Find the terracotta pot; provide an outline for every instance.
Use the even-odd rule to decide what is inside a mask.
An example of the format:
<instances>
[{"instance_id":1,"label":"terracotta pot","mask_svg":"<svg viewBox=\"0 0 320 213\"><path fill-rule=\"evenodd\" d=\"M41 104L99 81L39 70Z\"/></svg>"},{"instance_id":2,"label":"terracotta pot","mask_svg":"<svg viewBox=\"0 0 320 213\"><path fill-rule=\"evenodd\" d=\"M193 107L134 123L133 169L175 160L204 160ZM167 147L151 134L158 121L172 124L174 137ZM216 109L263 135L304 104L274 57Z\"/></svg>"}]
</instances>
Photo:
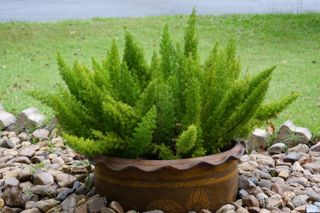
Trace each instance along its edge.
<instances>
[{"instance_id":1,"label":"terracotta pot","mask_svg":"<svg viewBox=\"0 0 320 213\"><path fill-rule=\"evenodd\" d=\"M202 209L207 209L214 211L226 203L233 202L235 199L238 187L238 176L237 161L243 154L245 150L245 143L236 143L233 148L225 152L213 155L201 157L177 160L139 160L115 158L101 156L95 158L94 180L96 191L100 194L105 196L109 199L119 201L126 210L135 209L133 210L144 211L155 209L160 209L167 213L184 213L192 210L199 211Z\"/></svg>"}]
</instances>

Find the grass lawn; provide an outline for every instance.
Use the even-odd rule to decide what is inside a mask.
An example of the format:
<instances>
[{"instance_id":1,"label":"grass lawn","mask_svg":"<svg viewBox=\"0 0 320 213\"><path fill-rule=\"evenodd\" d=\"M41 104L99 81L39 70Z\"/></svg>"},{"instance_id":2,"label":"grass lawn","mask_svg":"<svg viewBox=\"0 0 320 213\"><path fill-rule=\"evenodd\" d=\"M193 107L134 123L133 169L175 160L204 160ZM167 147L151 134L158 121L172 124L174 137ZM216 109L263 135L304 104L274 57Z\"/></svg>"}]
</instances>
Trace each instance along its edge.
<instances>
[{"instance_id":1,"label":"grass lawn","mask_svg":"<svg viewBox=\"0 0 320 213\"><path fill-rule=\"evenodd\" d=\"M93 56L101 60L110 46L112 38L117 38L119 47L123 47L124 28L131 31L142 45L150 59L154 48L159 48L159 41L163 25L168 22L174 41L182 40L187 16L177 16L167 17L158 17L111 19L96 19L81 21L66 21L54 23L0 23L0 101L8 111L16 113L27 107L35 106L50 116L52 112L47 108L25 95L26 91L34 89L52 91L56 85L61 83L61 79L58 73L56 62L56 52L59 51L70 63L75 59L88 64ZM291 119L300 125L305 126L320 134L320 14L282 15L237 15L215 16L199 16L198 23L199 49L202 57L207 56L213 44L218 41L223 45L232 37L236 40L239 54L243 63L243 72L256 73L273 65L277 65L266 101L276 99L293 91L300 92L302 96L274 121L277 126L286 120Z\"/></svg>"}]
</instances>

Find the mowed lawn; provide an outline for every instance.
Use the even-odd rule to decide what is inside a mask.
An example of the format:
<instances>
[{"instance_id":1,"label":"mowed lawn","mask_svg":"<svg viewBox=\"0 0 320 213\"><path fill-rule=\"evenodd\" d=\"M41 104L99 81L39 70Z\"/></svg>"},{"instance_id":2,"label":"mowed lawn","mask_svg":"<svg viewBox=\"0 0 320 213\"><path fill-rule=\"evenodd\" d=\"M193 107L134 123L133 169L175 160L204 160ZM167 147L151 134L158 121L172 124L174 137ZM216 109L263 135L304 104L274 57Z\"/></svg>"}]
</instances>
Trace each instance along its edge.
<instances>
[{"instance_id":1,"label":"mowed lawn","mask_svg":"<svg viewBox=\"0 0 320 213\"><path fill-rule=\"evenodd\" d=\"M26 95L26 91L33 90L44 90L50 92L54 90L57 84L61 84L62 82L57 70L56 55L58 51L71 63L76 59L84 63L90 64L92 56L98 59L104 58L113 38L118 41L118 45L122 49L125 29L130 31L144 48L149 62L154 49L158 50L161 33L164 24L168 22L174 42L183 41L183 30L186 24L187 16L167 16L165 17L154 17L122 19L96 19L81 21L66 21L54 23L0 23L0 101L9 112L17 113L26 107L34 106L51 116L52 111ZM214 43L219 42L224 46L231 37L236 40L239 55L242 60L243 72L253 74L277 64L266 101L274 100L293 91L301 93L301 97L294 103L274 121L277 126L289 118L298 124L309 128L315 133L320 134L320 14L310 14L292 15L278 14L276 15L238 15L216 16L199 16L198 21L199 48L202 59L207 56Z\"/></svg>"}]
</instances>

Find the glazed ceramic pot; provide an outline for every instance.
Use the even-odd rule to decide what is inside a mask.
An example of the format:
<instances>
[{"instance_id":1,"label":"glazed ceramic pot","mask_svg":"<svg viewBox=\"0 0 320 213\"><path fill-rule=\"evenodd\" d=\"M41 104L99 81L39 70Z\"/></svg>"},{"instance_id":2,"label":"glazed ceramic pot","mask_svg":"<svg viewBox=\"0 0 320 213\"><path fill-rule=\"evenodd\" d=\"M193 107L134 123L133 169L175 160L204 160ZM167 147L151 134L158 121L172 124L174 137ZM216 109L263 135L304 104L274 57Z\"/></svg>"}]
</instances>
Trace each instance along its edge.
<instances>
[{"instance_id":1,"label":"glazed ceramic pot","mask_svg":"<svg viewBox=\"0 0 320 213\"><path fill-rule=\"evenodd\" d=\"M226 203L233 202L235 199L238 187L238 170L237 165L238 159L245 153L245 144L242 142L238 142L229 150L218 154L207 156L194 158L175 160L142 160L115 158L100 156L95 158L94 180L96 191L100 194L105 196L109 199L119 201L126 210L135 209L133 210L144 211L156 209L160 209L167 213L184 213L192 210L199 211L202 209L207 209L214 211Z\"/></svg>"}]
</instances>

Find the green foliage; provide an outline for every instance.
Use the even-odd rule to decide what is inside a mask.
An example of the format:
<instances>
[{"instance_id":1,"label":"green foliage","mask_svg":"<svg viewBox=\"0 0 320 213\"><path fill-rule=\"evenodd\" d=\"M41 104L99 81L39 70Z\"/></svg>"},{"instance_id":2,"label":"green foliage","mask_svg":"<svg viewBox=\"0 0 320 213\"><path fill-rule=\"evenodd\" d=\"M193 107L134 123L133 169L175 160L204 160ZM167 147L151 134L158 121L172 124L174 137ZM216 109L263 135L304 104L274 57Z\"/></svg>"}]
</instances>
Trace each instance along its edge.
<instances>
[{"instance_id":1,"label":"green foliage","mask_svg":"<svg viewBox=\"0 0 320 213\"><path fill-rule=\"evenodd\" d=\"M126 33L125 40L125 47L122 59L119 53L115 39L105 59L100 63L92 58L92 69L77 62L70 68L58 54L58 62L60 73L66 85L66 89L62 88L53 94L32 93L34 97L53 108L64 132L64 136L68 144L77 151L88 156L105 155L130 158L171 159L194 157L215 153L231 145L233 139L244 137L256 126L276 116L299 96L294 93L281 99L276 102L265 104L263 102L275 67L268 69L253 77L247 76L240 78L241 66L236 51L235 44L232 40L227 47L223 48L215 44L207 60L202 65L198 54L196 28L196 13L194 9L190 16L185 33L183 50L178 43L175 47L171 41L168 25L164 27L161 39L159 55L155 52L149 66L145 61L143 52L130 33Z\"/></svg>"},{"instance_id":2,"label":"green foliage","mask_svg":"<svg viewBox=\"0 0 320 213\"><path fill-rule=\"evenodd\" d=\"M187 130L183 131L179 137L176 142L177 155L180 156L188 155L192 149L193 149L196 144L197 136L197 127L194 125L190 125Z\"/></svg>"}]
</instances>

